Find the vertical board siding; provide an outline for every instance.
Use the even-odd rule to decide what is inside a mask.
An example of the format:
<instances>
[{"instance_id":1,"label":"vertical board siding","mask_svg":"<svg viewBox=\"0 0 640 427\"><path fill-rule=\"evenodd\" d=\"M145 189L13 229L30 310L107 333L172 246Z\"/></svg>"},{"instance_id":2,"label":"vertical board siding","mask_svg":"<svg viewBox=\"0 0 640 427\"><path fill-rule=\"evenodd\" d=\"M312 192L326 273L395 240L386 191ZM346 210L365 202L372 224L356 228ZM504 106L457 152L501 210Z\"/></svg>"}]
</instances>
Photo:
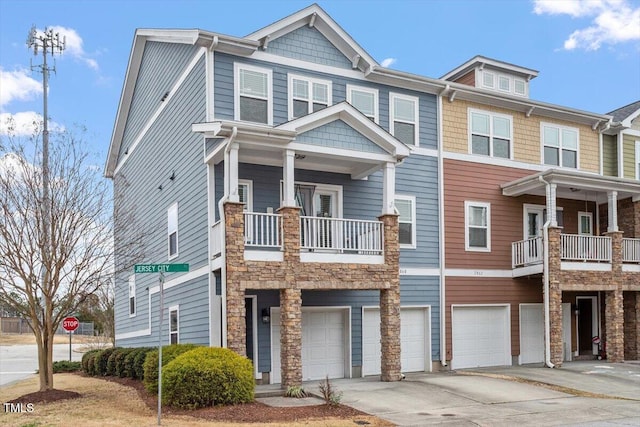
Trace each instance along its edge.
<instances>
[{"instance_id":1,"label":"vertical board siding","mask_svg":"<svg viewBox=\"0 0 640 427\"><path fill-rule=\"evenodd\" d=\"M174 203L178 203L178 228L179 256L170 262L189 263L192 271L207 264L207 189L206 168L202 161L202 137L191 132L191 123L203 121L205 116L205 78L203 58L192 71L147 133L138 147L118 173L114 182L115 201L134 216L135 227L143 230L145 237L143 245L144 257L140 262L155 263L168 261L167 236L167 208ZM120 292L116 292L116 317L117 333L130 332L148 327L148 319L141 316L129 318L127 309L129 273L124 273L115 280ZM157 276L140 274L135 278L139 309L146 287L157 284ZM126 188L126 199L119 199L118 194ZM125 261L116 258L117 266ZM175 180L168 179L175 171Z\"/></svg>"},{"instance_id":2,"label":"vertical board siding","mask_svg":"<svg viewBox=\"0 0 640 427\"><path fill-rule=\"evenodd\" d=\"M163 95L171 89L199 49L197 46L156 42L146 42L144 52L127 120L120 150L119 157L129 148L149 119L160 105Z\"/></svg>"},{"instance_id":3,"label":"vertical board siding","mask_svg":"<svg viewBox=\"0 0 640 427\"><path fill-rule=\"evenodd\" d=\"M310 28L307 26L303 26L269 42L267 52L273 54L314 63L348 69L352 69L352 62L341 52L315 28Z\"/></svg>"},{"instance_id":4,"label":"vertical board siding","mask_svg":"<svg viewBox=\"0 0 640 427\"><path fill-rule=\"evenodd\" d=\"M266 68L273 70L273 114L275 126L288 121L288 91L287 74L292 73L332 81L332 99L333 105L346 100L346 85L350 84L378 90L379 106L379 125L389 132L389 92L419 97L419 143L421 147L433 149L437 148L437 115L436 96L356 79L352 79L325 73L246 58L242 58L216 52L214 71L215 82L214 93L215 113L216 119L223 119L230 120L234 119L234 62Z\"/></svg>"}]
</instances>

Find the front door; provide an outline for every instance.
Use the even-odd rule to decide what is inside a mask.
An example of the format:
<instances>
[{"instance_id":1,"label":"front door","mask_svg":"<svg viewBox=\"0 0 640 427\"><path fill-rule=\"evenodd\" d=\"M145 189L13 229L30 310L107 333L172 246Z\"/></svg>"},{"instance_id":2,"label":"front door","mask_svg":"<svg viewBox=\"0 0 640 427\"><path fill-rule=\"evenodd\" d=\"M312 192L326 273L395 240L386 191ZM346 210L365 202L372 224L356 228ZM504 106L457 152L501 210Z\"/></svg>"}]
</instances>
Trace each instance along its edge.
<instances>
[{"instance_id":1,"label":"front door","mask_svg":"<svg viewBox=\"0 0 640 427\"><path fill-rule=\"evenodd\" d=\"M598 351L598 346L593 343L593 337L598 336L597 303L597 297L593 296L579 297L576 298L576 303L578 310L577 318L578 336L578 355L595 355Z\"/></svg>"}]
</instances>

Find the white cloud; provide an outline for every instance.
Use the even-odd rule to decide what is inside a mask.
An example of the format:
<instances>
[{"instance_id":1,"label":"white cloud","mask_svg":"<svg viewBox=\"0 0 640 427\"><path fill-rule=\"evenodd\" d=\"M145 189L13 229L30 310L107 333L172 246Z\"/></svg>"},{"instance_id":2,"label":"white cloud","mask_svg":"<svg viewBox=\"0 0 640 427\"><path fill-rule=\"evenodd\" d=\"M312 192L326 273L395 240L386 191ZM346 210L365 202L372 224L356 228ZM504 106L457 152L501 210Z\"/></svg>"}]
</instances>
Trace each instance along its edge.
<instances>
[{"instance_id":1,"label":"white cloud","mask_svg":"<svg viewBox=\"0 0 640 427\"><path fill-rule=\"evenodd\" d=\"M386 58L381 62L381 66L387 68L394 64L397 60L396 58Z\"/></svg>"},{"instance_id":2,"label":"white cloud","mask_svg":"<svg viewBox=\"0 0 640 427\"><path fill-rule=\"evenodd\" d=\"M27 136L27 137L41 132L42 128L43 118L41 114L31 111L15 113L0 113L0 135ZM48 124L48 128L50 132L58 132L64 130L64 126L50 120Z\"/></svg>"},{"instance_id":3,"label":"white cloud","mask_svg":"<svg viewBox=\"0 0 640 427\"><path fill-rule=\"evenodd\" d=\"M32 99L36 96L42 94L42 84L28 75L28 71L26 70L6 71L0 67L0 108L15 100L28 100Z\"/></svg>"},{"instance_id":4,"label":"white cloud","mask_svg":"<svg viewBox=\"0 0 640 427\"><path fill-rule=\"evenodd\" d=\"M604 44L614 44L632 41L640 39L640 7L633 8L627 0L534 0L534 13L540 15L544 14L555 15L568 15L574 18L592 18L591 25L584 28L573 31L563 45L564 49L571 50L579 48L587 50L597 50Z\"/></svg>"},{"instance_id":5,"label":"white cloud","mask_svg":"<svg viewBox=\"0 0 640 427\"><path fill-rule=\"evenodd\" d=\"M98 62L94 59L89 57L85 51L83 45L84 43L82 38L75 29L59 26L53 26L48 29L51 29L55 35L55 33L59 33L61 39L64 38L65 44L65 49L63 54L67 54L83 63L91 69L98 70L99 68ZM43 34L42 30L37 30L39 34Z\"/></svg>"}]
</instances>

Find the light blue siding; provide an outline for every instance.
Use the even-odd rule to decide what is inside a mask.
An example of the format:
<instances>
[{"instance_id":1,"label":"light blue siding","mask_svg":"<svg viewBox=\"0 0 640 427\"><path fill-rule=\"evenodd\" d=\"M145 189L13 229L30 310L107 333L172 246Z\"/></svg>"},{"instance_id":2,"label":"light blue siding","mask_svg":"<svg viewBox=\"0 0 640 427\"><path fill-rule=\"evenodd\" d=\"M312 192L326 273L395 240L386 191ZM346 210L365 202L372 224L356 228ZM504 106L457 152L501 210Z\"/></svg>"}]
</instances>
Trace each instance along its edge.
<instances>
[{"instance_id":1,"label":"light blue siding","mask_svg":"<svg viewBox=\"0 0 640 427\"><path fill-rule=\"evenodd\" d=\"M273 54L295 59L341 68L352 69L352 62L316 29L303 26L269 42L267 52Z\"/></svg>"},{"instance_id":2,"label":"light blue siding","mask_svg":"<svg viewBox=\"0 0 640 427\"><path fill-rule=\"evenodd\" d=\"M164 94L171 90L178 79L197 52L198 47L181 44L175 44L156 42L147 42L145 48L126 125L119 156L128 150L154 112L161 104Z\"/></svg>"},{"instance_id":3,"label":"light blue siding","mask_svg":"<svg viewBox=\"0 0 640 427\"><path fill-rule=\"evenodd\" d=\"M300 134L296 138L296 142L327 147L374 153L386 153L382 148L368 139L341 120L337 120L330 123Z\"/></svg>"}]
</instances>

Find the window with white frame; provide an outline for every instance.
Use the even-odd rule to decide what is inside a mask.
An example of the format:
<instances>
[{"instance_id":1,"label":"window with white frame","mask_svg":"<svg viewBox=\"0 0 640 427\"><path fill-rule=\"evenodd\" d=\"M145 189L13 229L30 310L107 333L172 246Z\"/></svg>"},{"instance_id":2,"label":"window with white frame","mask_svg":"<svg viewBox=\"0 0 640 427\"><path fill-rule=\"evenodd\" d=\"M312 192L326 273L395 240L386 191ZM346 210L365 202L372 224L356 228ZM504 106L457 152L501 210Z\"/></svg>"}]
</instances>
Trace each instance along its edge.
<instances>
[{"instance_id":1,"label":"window with white frame","mask_svg":"<svg viewBox=\"0 0 640 427\"><path fill-rule=\"evenodd\" d=\"M526 84L525 80L519 79L515 78L517 79L514 79L514 93L521 96L526 96Z\"/></svg>"},{"instance_id":2,"label":"window with white frame","mask_svg":"<svg viewBox=\"0 0 640 427\"><path fill-rule=\"evenodd\" d=\"M482 74L482 78L483 86L487 88L494 88L494 78L495 78L494 74L486 71L485 70Z\"/></svg>"},{"instance_id":3,"label":"window with white frame","mask_svg":"<svg viewBox=\"0 0 640 427\"><path fill-rule=\"evenodd\" d=\"M583 235L593 235L593 216L591 212L578 212L578 234Z\"/></svg>"},{"instance_id":4,"label":"window with white frame","mask_svg":"<svg viewBox=\"0 0 640 427\"><path fill-rule=\"evenodd\" d=\"M511 158L512 146L512 117L507 115L469 109L470 133L470 150L472 154L477 154L510 159Z\"/></svg>"},{"instance_id":5,"label":"window with white frame","mask_svg":"<svg viewBox=\"0 0 640 427\"><path fill-rule=\"evenodd\" d=\"M498 79L498 89L502 91L509 92L511 92L511 88L510 77L500 75Z\"/></svg>"},{"instance_id":6,"label":"window with white frame","mask_svg":"<svg viewBox=\"0 0 640 427\"><path fill-rule=\"evenodd\" d=\"M240 179L242 180L238 180L238 190L239 202L244 204L244 211L253 212L253 206L252 204L253 200L252 180L246 180Z\"/></svg>"},{"instance_id":7,"label":"window with white frame","mask_svg":"<svg viewBox=\"0 0 640 427\"><path fill-rule=\"evenodd\" d=\"M491 249L491 231L490 208L490 204L483 202L465 201L464 205L465 209L465 250L470 251L482 251L489 252Z\"/></svg>"},{"instance_id":8,"label":"window with white frame","mask_svg":"<svg viewBox=\"0 0 640 427\"><path fill-rule=\"evenodd\" d=\"M419 101L417 97L392 93L390 93L390 114L391 120L390 133L396 137L400 141L408 145L419 146L418 131L418 121Z\"/></svg>"},{"instance_id":9,"label":"window with white frame","mask_svg":"<svg viewBox=\"0 0 640 427\"><path fill-rule=\"evenodd\" d=\"M331 81L311 78L289 74L289 118L291 119L303 116L325 108L331 105L332 97L332 86Z\"/></svg>"},{"instance_id":10,"label":"window with white frame","mask_svg":"<svg viewBox=\"0 0 640 427\"><path fill-rule=\"evenodd\" d=\"M178 204L174 203L168 208L167 215L167 221L168 227L167 231L168 235L168 258L171 259L177 257L178 253Z\"/></svg>"},{"instance_id":11,"label":"window with white frame","mask_svg":"<svg viewBox=\"0 0 640 427\"><path fill-rule=\"evenodd\" d=\"M170 336L170 344L179 344L179 306L174 306L169 308L169 314Z\"/></svg>"},{"instance_id":12,"label":"window with white frame","mask_svg":"<svg viewBox=\"0 0 640 427\"><path fill-rule=\"evenodd\" d=\"M541 129L543 152L543 160L544 164L564 167L569 168L578 168L579 150L578 152L579 136L578 129L561 126L557 125L542 123Z\"/></svg>"},{"instance_id":13,"label":"window with white frame","mask_svg":"<svg viewBox=\"0 0 640 427\"><path fill-rule=\"evenodd\" d=\"M366 116L378 124L378 90L362 87L350 85L347 85L347 101Z\"/></svg>"},{"instance_id":14,"label":"window with white frame","mask_svg":"<svg viewBox=\"0 0 640 427\"><path fill-rule=\"evenodd\" d=\"M131 275L129 278L128 282L129 292L129 316L133 318L136 314L136 290L135 275Z\"/></svg>"},{"instance_id":15,"label":"window with white frame","mask_svg":"<svg viewBox=\"0 0 640 427\"><path fill-rule=\"evenodd\" d=\"M526 80L515 76L511 74L504 74L493 71L485 70L479 70L478 84L475 86L499 91L519 96L526 97L527 95L528 84Z\"/></svg>"},{"instance_id":16,"label":"window with white frame","mask_svg":"<svg viewBox=\"0 0 640 427\"><path fill-rule=\"evenodd\" d=\"M268 124L272 124L272 70L260 68L241 64L234 64L236 85L235 96L235 116L237 120L249 121Z\"/></svg>"},{"instance_id":17,"label":"window with white frame","mask_svg":"<svg viewBox=\"0 0 640 427\"><path fill-rule=\"evenodd\" d=\"M410 248L416 248L416 205L414 196L410 196L396 195L395 200L395 206L399 216L399 242L401 247Z\"/></svg>"}]
</instances>

